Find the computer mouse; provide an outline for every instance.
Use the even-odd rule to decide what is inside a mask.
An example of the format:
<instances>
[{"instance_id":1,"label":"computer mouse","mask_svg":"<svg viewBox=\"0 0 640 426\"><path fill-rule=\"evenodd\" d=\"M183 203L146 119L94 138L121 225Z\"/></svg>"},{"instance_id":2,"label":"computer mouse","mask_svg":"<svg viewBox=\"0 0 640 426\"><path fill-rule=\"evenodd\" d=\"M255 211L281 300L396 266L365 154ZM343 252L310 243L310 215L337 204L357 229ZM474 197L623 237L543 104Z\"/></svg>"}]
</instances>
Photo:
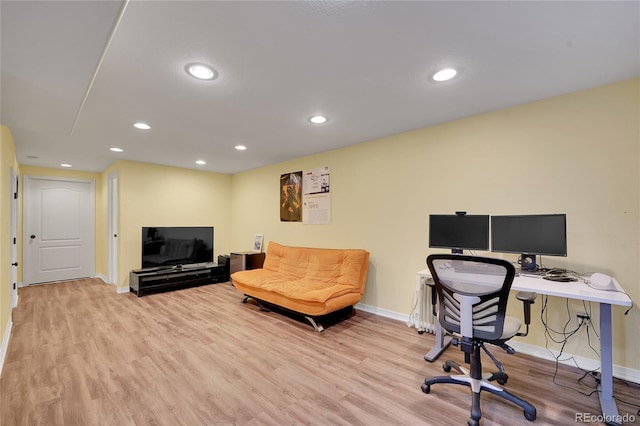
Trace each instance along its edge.
<instances>
[{"instance_id":1,"label":"computer mouse","mask_svg":"<svg viewBox=\"0 0 640 426\"><path fill-rule=\"evenodd\" d=\"M615 286L611 277L605 274L595 272L597 273L592 274L589 280L589 285L593 287L598 289L605 290L615 289Z\"/></svg>"}]
</instances>

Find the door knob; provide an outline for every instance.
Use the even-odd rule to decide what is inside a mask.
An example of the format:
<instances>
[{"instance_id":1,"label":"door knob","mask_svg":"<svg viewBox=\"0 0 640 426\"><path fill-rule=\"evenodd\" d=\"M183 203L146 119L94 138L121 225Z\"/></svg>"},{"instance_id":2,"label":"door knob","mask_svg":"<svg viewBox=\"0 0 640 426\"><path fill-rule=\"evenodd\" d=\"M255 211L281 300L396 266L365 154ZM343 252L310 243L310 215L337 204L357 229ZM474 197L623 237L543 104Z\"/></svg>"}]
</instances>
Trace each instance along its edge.
<instances>
[{"instance_id":1,"label":"door knob","mask_svg":"<svg viewBox=\"0 0 640 426\"><path fill-rule=\"evenodd\" d=\"M10 264L13 266L18 266L18 262L16 262L14 263Z\"/></svg>"},{"instance_id":2,"label":"door knob","mask_svg":"<svg viewBox=\"0 0 640 426\"><path fill-rule=\"evenodd\" d=\"M30 235L31 240L32 239L35 239L36 237L36 235L32 235L34 234Z\"/></svg>"}]
</instances>

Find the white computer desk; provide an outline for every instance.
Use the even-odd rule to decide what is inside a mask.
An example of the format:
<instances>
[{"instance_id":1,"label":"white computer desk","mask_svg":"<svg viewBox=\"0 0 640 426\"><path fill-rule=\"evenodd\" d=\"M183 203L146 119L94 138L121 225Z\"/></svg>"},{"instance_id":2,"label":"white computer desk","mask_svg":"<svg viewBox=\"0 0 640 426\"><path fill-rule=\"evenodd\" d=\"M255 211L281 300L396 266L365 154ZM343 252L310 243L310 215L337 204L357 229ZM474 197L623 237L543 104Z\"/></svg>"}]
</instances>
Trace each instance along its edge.
<instances>
[{"instance_id":1,"label":"white computer desk","mask_svg":"<svg viewBox=\"0 0 640 426\"><path fill-rule=\"evenodd\" d=\"M630 307L633 303L618 282L613 278L617 291L605 291L592 288L583 282L558 282L546 280L540 277L522 276L516 276L511 287L511 291L528 291L540 294L565 298L598 303L600 311L600 338L601 378L598 391L603 415L607 419L619 419L619 413L613 395L613 367L612 344L612 329L611 306L616 305ZM436 321L436 345L425 356L426 360L433 362L450 343L450 337L444 333L438 321ZM431 273L427 268L418 272L418 280L431 278ZM616 424L615 420L606 424Z\"/></svg>"}]
</instances>

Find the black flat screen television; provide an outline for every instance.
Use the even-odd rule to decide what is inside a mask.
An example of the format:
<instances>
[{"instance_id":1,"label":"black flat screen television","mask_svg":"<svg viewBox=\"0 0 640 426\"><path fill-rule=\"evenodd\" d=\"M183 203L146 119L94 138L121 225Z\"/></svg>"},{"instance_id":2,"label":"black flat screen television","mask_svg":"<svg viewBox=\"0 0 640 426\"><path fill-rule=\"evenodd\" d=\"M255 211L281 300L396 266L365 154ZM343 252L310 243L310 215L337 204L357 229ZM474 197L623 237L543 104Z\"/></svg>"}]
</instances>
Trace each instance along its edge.
<instances>
[{"instance_id":1,"label":"black flat screen television","mask_svg":"<svg viewBox=\"0 0 640 426\"><path fill-rule=\"evenodd\" d=\"M517 215L491 216L491 252L516 253L521 255L520 261L522 270L536 270L537 266L535 257L539 255L558 256L567 256L566 214L536 214L532 215Z\"/></svg>"},{"instance_id":2,"label":"black flat screen television","mask_svg":"<svg viewBox=\"0 0 640 426\"><path fill-rule=\"evenodd\" d=\"M142 227L142 268L159 268L198 263L213 262L214 236L214 227L196 227L188 226L186 227Z\"/></svg>"},{"instance_id":3,"label":"black flat screen television","mask_svg":"<svg viewBox=\"0 0 640 426\"><path fill-rule=\"evenodd\" d=\"M429 248L443 248L450 249L455 253L460 253L464 250L489 250L489 215L432 215L429 216Z\"/></svg>"}]
</instances>

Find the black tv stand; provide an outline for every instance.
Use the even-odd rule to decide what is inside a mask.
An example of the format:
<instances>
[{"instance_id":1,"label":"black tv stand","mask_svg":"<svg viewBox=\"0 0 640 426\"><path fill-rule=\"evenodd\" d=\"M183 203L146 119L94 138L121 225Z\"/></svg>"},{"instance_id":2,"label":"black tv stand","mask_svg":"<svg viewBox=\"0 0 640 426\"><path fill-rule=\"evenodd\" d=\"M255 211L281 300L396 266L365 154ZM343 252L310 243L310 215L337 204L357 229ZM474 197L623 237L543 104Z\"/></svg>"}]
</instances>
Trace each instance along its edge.
<instances>
[{"instance_id":1,"label":"black tv stand","mask_svg":"<svg viewBox=\"0 0 640 426\"><path fill-rule=\"evenodd\" d=\"M180 267L164 267L134 270L130 271L130 291L136 293L138 297L153 292L163 291L215 283L229 282L229 268L227 264L219 265L215 263L186 265Z\"/></svg>"}]
</instances>

